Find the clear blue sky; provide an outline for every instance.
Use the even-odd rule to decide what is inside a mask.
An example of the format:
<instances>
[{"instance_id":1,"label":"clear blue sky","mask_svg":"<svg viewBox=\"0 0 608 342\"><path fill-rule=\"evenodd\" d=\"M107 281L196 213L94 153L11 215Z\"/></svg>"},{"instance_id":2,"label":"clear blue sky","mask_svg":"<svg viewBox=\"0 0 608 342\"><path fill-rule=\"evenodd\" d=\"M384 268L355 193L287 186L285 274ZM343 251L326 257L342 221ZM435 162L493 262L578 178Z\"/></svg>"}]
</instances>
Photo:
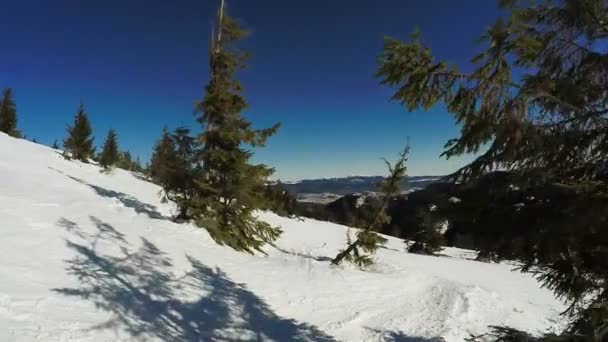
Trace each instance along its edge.
<instances>
[{"instance_id":1,"label":"clear blue sky","mask_svg":"<svg viewBox=\"0 0 608 342\"><path fill-rule=\"evenodd\" d=\"M412 152L409 168L411 175L447 174L471 158L447 161L439 158L444 143L460 132L452 116L439 106L428 112L409 113L396 103L389 102L392 91L374 79L376 59L386 35L407 37L417 25L438 56L455 63L466 63L480 47L473 43L499 14L496 2L491 0L228 0L229 11L253 30L253 35L242 46L254 54L249 69L240 74L252 107L245 115L259 128L281 121L282 128L265 149L257 150L255 160L275 166L279 178L286 180L352 175L376 175L385 173L381 157L394 157L410 136ZM163 126L175 127L183 124L196 128L193 113L194 103L203 96L203 88L208 79L208 45L218 0L4 0L0 12L1 49L0 54L0 87L14 87L21 128L27 136L47 144L64 139L66 124L71 123L80 100L84 102L93 123L97 144L102 144L110 126L118 131L121 147L147 160Z\"/></svg>"}]
</instances>

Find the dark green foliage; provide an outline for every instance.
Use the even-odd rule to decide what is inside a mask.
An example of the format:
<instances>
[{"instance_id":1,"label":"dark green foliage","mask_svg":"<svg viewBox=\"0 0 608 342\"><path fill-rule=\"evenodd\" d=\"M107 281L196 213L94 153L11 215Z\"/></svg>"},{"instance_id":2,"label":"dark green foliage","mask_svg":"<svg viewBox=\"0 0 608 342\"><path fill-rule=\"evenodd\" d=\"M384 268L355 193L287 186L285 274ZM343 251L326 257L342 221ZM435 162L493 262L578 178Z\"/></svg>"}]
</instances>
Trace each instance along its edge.
<instances>
[{"instance_id":1,"label":"dark green foliage","mask_svg":"<svg viewBox=\"0 0 608 342\"><path fill-rule=\"evenodd\" d=\"M367 267L374 263L372 257L376 250L386 243L386 239L374 231L381 226L390 222L390 218L387 214L386 211L393 198L401 192L401 183L406 174L406 163L409 152L409 144L402 152L399 159L395 165L385 160L387 166L389 171L389 177L379 185L383 195L382 205L379 206L374 217L366 228L358 231L355 242L350 240L349 234L347 248L341 251L332 261L333 265L338 265L344 260L351 262L360 267Z\"/></svg>"},{"instance_id":2,"label":"dark green foliage","mask_svg":"<svg viewBox=\"0 0 608 342\"><path fill-rule=\"evenodd\" d=\"M435 214L437 207L433 205L423 208L418 208L416 217L418 230L415 232L413 237L414 243L407 248L410 253L433 255L442 250L441 246L446 244L445 238L439 230L443 222L444 221Z\"/></svg>"},{"instance_id":3,"label":"dark green foliage","mask_svg":"<svg viewBox=\"0 0 608 342\"><path fill-rule=\"evenodd\" d=\"M2 100L0 102L0 131L9 134L9 135L17 138L21 138L21 134L17 127L17 113L16 106L15 102L13 98L13 92L11 88L7 88L3 90L2 96Z\"/></svg>"},{"instance_id":4,"label":"dark green foliage","mask_svg":"<svg viewBox=\"0 0 608 342\"><path fill-rule=\"evenodd\" d=\"M69 153L71 157L79 160L83 162L88 162L89 158L93 158L94 154L92 131L91 125L87 115L83 104L80 104L73 125L67 128L68 137L64 142L65 152Z\"/></svg>"},{"instance_id":5,"label":"dark green foliage","mask_svg":"<svg viewBox=\"0 0 608 342\"><path fill-rule=\"evenodd\" d=\"M175 164L174 159L176 159L175 148L175 144L167 128L164 128L160 139L155 144L149 167L152 180L159 184L163 184L168 177L171 168L170 165Z\"/></svg>"},{"instance_id":6,"label":"dark green foliage","mask_svg":"<svg viewBox=\"0 0 608 342\"><path fill-rule=\"evenodd\" d=\"M55 139L51 147L54 149L59 149L58 141Z\"/></svg>"},{"instance_id":7,"label":"dark green foliage","mask_svg":"<svg viewBox=\"0 0 608 342\"><path fill-rule=\"evenodd\" d=\"M119 152L119 156L117 164L118 167L123 169L126 170L143 173L144 169L141 165L141 163L138 156L134 161L131 154L128 150L123 152Z\"/></svg>"},{"instance_id":8,"label":"dark green foliage","mask_svg":"<svg viewBox=\"0 0 608 342\"><path fill-rule=\"evenodd\" d=\"M530 231L511 241L512 247L496 249L499 256L516 258L523 263L522 270L536 273L541 283L572 304L567 312L573 320L563 337L582 335L598 340L597 333L608 325L608 319L592 320L590 310L596 306L605 311L608 300L608 179L608 95L608 54L605 47L608 42L608 2L601 0L529 1L507 0L502 2L511 13L507 20L498 20L483 38L488 44L488 49L473 58L474 70L466 74L445 62L436 61L417 33L409 44L389 37L379 59L380 65L378 75L384 83L397 88L393 99L402 103L410 110L430 107L440 102L445 104L462 126L461 136L447 143L444 155L448 157L485 150L476 160L451 176L452 180L467 183L495 169L505 169L519 190L514 193L507 187L497 188L493 196L504 204L509 203L520 193L526 200L513 205L481 204L477 214L486 222L516 232L518 224Z\"/></svg>"},{"instance_id":9,"label":"dark green foliage","mask_svg":"<svg viewBox=\"0 0 608 342\"><path fill-rule=\"evenodd\" d=\"M170 186L165 188L166 197L174 202L178 205L179 211L176 219L181 220L187 220L191 218L187 208L196 195L196 189L195 180L201 176L202 170L196 158L197 154L200 150L199 145L196 139L190 135L190 129L183 127L175 129L172 139L175 143L175 154L169 158L174 163L172 169Z\"/></svg>"},{"instance_id":10,"label":"dark green foliage","mask_svg":"<svg viewBox=\"0 0 608 342\"><path fill-rule=\"evenodd\" d=\"M162 137L155 146L150 165L150 175L152 179L163 188L163 200L170 200L177 204L178 210L175 220L187 220L190 218L189 207L196 194L196 186L194 182L196 178L200 177L201 169L196 159L196 155L198 150L198 145L195 139L189 135L191 130L184 128L178 128L172 136L165 127Z\"/></svg>"},{"instance_id":11,"label":"dark green foliage","mask_svg":"<svg viewBox=\"0 0 608 342\"><path fill-rule=\"evenodd\" d=\"M119 156L118 167L119 167L126 170L132 170L134 165L133 166L134 163L130 152L128 151L122 151L124 152L119 152Z\"/></svg>"},{"instance_id":12,"label":"dark green foliage","mask_svg":"<svg viewBox=\"0 0 608 342\"><path fill-rule=\"evenodd\" d=\"M326 205L326 212L331 214L327 217L330 221L351 227L364 228L368 227L373 221L378 211L384 202L383 198L379 197L360 195L346 195ZM378 225L375 230L378 231L382 231L382 225Z\"/></svg>"},{"instance_id":13,"label":"dark green foliage","mask_svg":"<svg viewBox=\"0 0 608 342\"><path fill-rule=\"evenodd\" d=\"M264 209L270 210L277 214L281 216L290 217L297 216L297 209L298 205L295 197L294 197L287 191L285 189L282 182L278 181L276 185L267 184L264 190L264 194L266 201L266 205Z\"/></svg>"},{"instance_id":14,"label":"dark green foliage","mask_svg":"<svg viewBox=\"0 0 608 342\"><path fill-rule=\"evenodd\" d=\"M108 135L104 144L102 153L99 161L101 166L106 170L110 169L113 166L119 162L120 158L116 131L110 128Z\"/></svg>"},{"instance_id":15,"label":"dark green foliage","mask_svg":"<svg viewBox=\"0 0 608 342\"><path fill-rule=\"evenodd\" d=\"M203 167L201 176L195 179L197 193L190 205L191 214L199 226L206 228L217 243L251 253L255 250L260 250L265 243L271 243L280 235L281 231L265 222L258 221L254 214L255 210L261 208L264 198L264 187L274 170L266 165L253 165L249 163L253 153L247 147L259 147L264 146L268 138L278 131L279 125L266 129L257 130L241 115L248 105L243 95L243 86L235 77L236 72L245 67L248 55L235 48L235 44L249 33L242 29L239 24L222 10L218 27L218 36L213 42L211 49L211 78L206 88L206 95L197 107L201 114L197 119L204 126L204 131L197 139L204 145L197 159Z\"/></svg>"}]
</instances>

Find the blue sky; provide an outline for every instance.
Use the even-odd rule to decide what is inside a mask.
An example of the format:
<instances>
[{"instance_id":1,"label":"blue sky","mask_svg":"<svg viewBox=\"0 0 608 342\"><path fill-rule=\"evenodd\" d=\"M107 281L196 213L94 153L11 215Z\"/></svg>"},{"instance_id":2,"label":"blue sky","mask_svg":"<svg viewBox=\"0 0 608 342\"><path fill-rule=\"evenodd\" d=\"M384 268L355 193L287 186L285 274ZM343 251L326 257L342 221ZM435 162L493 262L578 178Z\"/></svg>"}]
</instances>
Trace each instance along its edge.
<instances>
[{"instance_id":1,"label":"blue sky","mask_svg":"<svg viewBox=\"0 0 608 342\"><path fill-rule=\"evenodd\" d=\"M458 135L459 129L451 115L440 106L429 111L409 113L398 104L389 101L392 91L375 80L376 57L381 50L384 36L407 37L417 25L426 41L441 58L464 65L481 47L473 43L499 14L496 2L489 0L471 0L460 2L449 0L292 0L228 0L229 11L253 30L253 34L241 47L254 53L249 68L240 74L251 106L246 115L259 128L282 122L282 128L265 149L256 150L255 160L275 166L276 177L286 180L353 175L377 175L386 173L381 157L393 158L409 138L413 147L408 170L411 175L438 175L454 171L471 157L448 161L438 158L446 141ZM0 58L0 87L10 86L15 90L21 128L28 137L49 144L65 137L65 126L71 122L80 101L84 102L94 127L97 144L102 144L110 126L118 131L121 147L147 160L164 125L197 127L193 114L194 103L201 98L209 74L207 49L218 0L21 0L3 2L0 14L0 30L3 34Z\"/></svg>"}]
</instances>

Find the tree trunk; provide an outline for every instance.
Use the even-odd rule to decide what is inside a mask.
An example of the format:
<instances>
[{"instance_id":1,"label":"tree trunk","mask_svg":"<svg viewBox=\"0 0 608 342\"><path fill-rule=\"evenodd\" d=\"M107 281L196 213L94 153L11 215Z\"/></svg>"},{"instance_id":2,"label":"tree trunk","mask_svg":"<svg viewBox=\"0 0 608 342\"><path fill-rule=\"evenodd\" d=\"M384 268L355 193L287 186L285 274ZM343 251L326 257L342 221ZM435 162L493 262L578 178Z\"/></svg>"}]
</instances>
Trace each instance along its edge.
<instances>
[{"instance_id":1,"label":"tree trunk","mask_svg":"<svg viewBox=\"0 0 608 342\"><path fill-rule=\"evenodd\" d=\"M358 239L348 246L348 248L341 252L332 260L332 264L337 265L339 265L343 259L357 247L359 241Z\"/></svg>"}]
</instances>

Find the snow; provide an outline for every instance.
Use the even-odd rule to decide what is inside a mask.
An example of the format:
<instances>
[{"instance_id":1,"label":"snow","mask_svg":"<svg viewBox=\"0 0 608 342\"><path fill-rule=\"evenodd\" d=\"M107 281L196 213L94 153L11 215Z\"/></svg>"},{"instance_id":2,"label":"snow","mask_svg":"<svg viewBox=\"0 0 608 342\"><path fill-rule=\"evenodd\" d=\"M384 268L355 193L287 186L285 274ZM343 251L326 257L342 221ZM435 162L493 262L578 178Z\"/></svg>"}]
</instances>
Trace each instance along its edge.
<instances>
[{"instance_id":1,"label":"snow","mask_svg":"<svg viewBox=\"0 0 608 342\"><path fill-rule=\"evenodd\" d=\"M453 204L457 204L463 201L460 198L456 197L453 196L448 199L449 202Z\"/></svg>"},{"instance_id":2,"label":"snow","mask_svg":"<svg viewBox=\"0 0 608 342\"><path fill-rule=\"evenodd\" d=\"M409 183L425 182L434 181L441 179L443 177L439 177L439 176L437 177L431 177L425 178L413 179L409 180Z\"/></svg>"},{"instance_id":3,"label":"snow","mask_svg":"<svg viewBox=\"0 0 608 342\"><path fill-rule=\"evenodd\" d=\"M330 193L324 192L326 193L301 193L297 195L297 202L308 203L328 204L333 202L342 197L341 195Z\"/></svg>"},{"instance_id":4,"label":"snow","mask_svg":"<svg viewBox=\"0 0 608 342\"><path fill-rule=\"evenodd\" d=\"M376 267L366 272L350 266L333 267L328 261L344 245L347 227L324 222L283 218L270 213L260 213L261 218L282 227L284 234L274 247L266 248L268 255L247 255L215 244L205 230L188 224L176 224L167 219L172 213L173 207L159 200L157 187L126 171L116 170L110 175L100 173L97 166L63 159L59 152L27 141L10 138L0 132L0 341L433 341L442 336L447 341L461 341L470 334L487 331L487 325L506 325L536 333L555 328L564 306L530 276L511 271L512 265L474 262L470 251L447 248L441 258L404 253L402 240L389 237L388 245L378 252Z\"/></svg>"}]
</instances>

